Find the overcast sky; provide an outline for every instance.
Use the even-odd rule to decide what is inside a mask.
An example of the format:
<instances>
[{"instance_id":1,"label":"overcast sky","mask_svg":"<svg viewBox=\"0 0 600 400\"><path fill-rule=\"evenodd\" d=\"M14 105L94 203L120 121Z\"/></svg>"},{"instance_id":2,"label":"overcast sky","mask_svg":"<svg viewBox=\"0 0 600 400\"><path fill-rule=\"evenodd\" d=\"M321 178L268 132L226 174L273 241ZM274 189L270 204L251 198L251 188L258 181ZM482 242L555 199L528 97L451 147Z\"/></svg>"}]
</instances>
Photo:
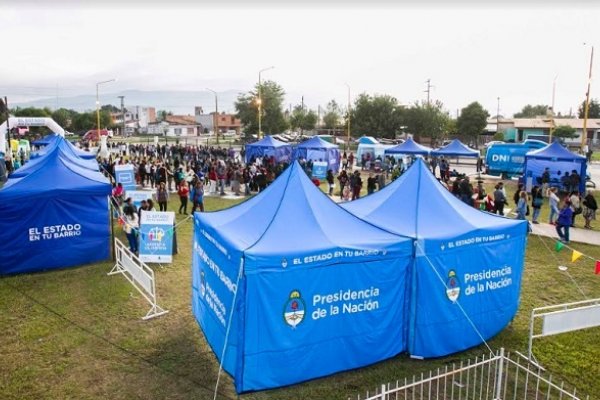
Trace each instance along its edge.
<instances>
[{"instance_id":1,"label":"overcast sky","mask_svg":"<svg viewBox=\"0 0 600 400\"><path fill-rule=\"evenodd\" d=\"M206 86L218 91L230 89L248 91L258 81L258 70L272 65L276 68L263 74L263 79L272 79L282 85L288 94L287 103L300 103L301 94L309 106L325 105L332 98L346 104L348 83L353 98L361 92L393 95L403 104L425 99L426 79L432 79L431 99L441 100L452 115L472 101L479 101L493 116L500 96L500 114L510 115L526 104L551 103L553 82L556 76L556 110L564 113L576 108L585 95L591 47L583 45L600 37L600 8L583 3L569 8L509 5L484 8L466 3L450 9L431 3L427 8L379 6L367 8L355 5L350 9L330 3L329 7L306 5L300 8L275 8L266 4L252 9L233 4L226 8L177 6L173 8L127 9L104 5L101 9L83 8L65 3L51 9L0 2L0 34L2 38L0 72L0 95L8 95L15 101L55 96L57 89L60 96L95 93L95 82L116 77L118 81L102 89L112 92L128 89L151 90L203 90ZM600 97L600 86L592 83L592 97ZM598 56L593 75L598 76L600 60Z\"/></svg>"}]
</instances>

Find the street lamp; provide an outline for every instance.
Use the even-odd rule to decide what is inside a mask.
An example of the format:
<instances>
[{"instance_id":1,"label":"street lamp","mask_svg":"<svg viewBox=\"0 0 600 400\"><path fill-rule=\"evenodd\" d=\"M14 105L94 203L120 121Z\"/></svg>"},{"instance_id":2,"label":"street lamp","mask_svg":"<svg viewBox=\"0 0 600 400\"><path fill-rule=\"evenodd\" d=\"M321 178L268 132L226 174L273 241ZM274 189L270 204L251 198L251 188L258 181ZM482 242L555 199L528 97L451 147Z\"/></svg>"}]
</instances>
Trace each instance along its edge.
<instances>
[{"instance_id":1,"label":"street lamp","mask_svg":"<svg viewBox=\"0 0 600 400\"><path fill-rule=\"evenodd\" d=\"M348 89L348 106L347 127L347 148L349 151L350 146L351 116L351 96L350 87L346 82L345 84Z\"/></svg>"},{"instance_id":2,"label":"street lamp","mask_svg":"<svg viewBox=\"0 0 600 400\"><path fill-rule=\"evenodd\" d=\"M216 137L216 143L218 147L219 145L219 140L218 119L218 99L217 92L211 89L207 88L205 89L213 93L215 97L215 109L214 124L213 124Z\"/></svg>"},{"instance_id":3,"label":"street lamp","mask_svg":"<svg viewBox=\"0 0 600 400\"><path fill-rule=\"evenodd\" d=\"M589 69L588 83L587 87L586 98L584 109L584 117L583 130L581 138L581 150L583 153L587 138L587 122L589 110L590 86L591 86L592 74L593 59L594 53L594 45L591 46L591 51ZM586 45L586 43L583 44Z\"/></svg>"},{"instance_id":4,"label":"street lamp","mask_svg":"<svg viewBox=\"0 0 600 400\"><path fill-rule=\"evenodd\" d=\"M264 72L275 68L274 66L270 66L272 67L265 68L259 71L258 76L259 77L258 96L257 102L258 108L258 139L261 139L262 135L262 105L261 88L262 84L261 77L262 72Z\"/></svg>"},{"instance_id":5,"label":"street lamp","mask_svg":"<svg viewBox=\"0 0 600 400\"><path fill-rule=\"evenodd\" d=\"M96 84L96 93L97 123L97 128L98 140L100 140L100 112L99 91L99 87L100 85L112 82L116 82L117 78L114 78L109 80L98 82Z\"/></svg>"}]
</instances>

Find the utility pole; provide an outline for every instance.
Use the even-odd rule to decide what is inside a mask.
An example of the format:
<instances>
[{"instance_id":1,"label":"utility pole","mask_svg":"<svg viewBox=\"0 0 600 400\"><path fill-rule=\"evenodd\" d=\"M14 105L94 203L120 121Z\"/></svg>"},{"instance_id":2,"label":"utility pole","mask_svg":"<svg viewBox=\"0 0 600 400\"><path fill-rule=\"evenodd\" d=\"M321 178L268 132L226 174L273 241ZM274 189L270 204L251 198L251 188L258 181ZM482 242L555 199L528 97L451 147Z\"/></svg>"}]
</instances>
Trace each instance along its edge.
<instances>
[{"instance_id":1,"label":"utility pole","mask_svg":"<svg viewBox=\"0 0 600 400\"><path fill-rule=\"evenodd\" d=\"M300 126L300 130L301 136L303 135L303 131L304 107L304 96L302 96L301 99L301 112L300 117L301 115L301 122L300 120L301 125Z\"/></svg>"},{"instance_id":2,"label":"utility pole","mask_svg":"<svg viewBox=\"0 0 600 400\"><path fill-rule=\"evenodd\" d=\"M348 89L348 102L347 129L347 150L350 150L350 146L351 124L351 94L350 87L346 82L346 85Z\"/></svg>"},{"instance_id":3,"label":"utility pole","mask_svg":"<svg viewBox=\"0 0 600 400\"><path fill-rule=\"evenodd\" d=\"M500 97L497 97L497 109L496 126L497 129L496 133L499 133L499 119L500 101Z\"/></svg>"},{"instance_id":4,"label":"utility pole","mask_svg":"<svg viewBox=\"0 0 600 400\"><path fill-rule=\"evenodd\" d=\"M549 133L549 143L552 143L552 138L553 132L555 128L555 122L554 118L555 114L555 100L556 82L558 75L554 77L552 93L551 120L551 125Z\"/></svg>"},{"instance_id":5,"label":"utility pole","mask_svg":"<svg viewBox=\"0 0 600 400\"><path fill-rule=\"evenodd\" d=\"M591 46L591 51L589 69L588 83L586 97L584 113L583 131L581 138L581 150L583 153L587 140L587 121L588 119L589 107L590 89L592 77L592 71L594 51L594 46Z\"/></svg>"},{"instance_id":6,"label":"utility pole","mask_svg":"<svg viewBox=\"0 0 600 400\"><path fill-rule=\"evenodd\" d=\"M318 107L318 111L317 128L319 129L321 126L321 108L319 104Z\"/></svg>"},{"instance_id":7,"label":"utility pole","mask_svg":"<svg viewBox=\"0 0 600 400\"><path fill-rule=\"evenodd\" d=\"M427 104L430 104L430 98L431 84L431 79L429 79L426 81L427 85L427 89L425 91L427 94Z\"/></svg>"},{"instance_id":8,"label":"utility pole","mask_svg":"<svg viewBox=\"0 0 600 400\"><path fill-rule=\"evenodd\" d=\"M124 138L125 136L125 122L124 103L124 97L126 97L122 95L117 97L120 98L121 102L121 108L122 126L122 130L121 134Z\"/></svg>"}]
</instances>

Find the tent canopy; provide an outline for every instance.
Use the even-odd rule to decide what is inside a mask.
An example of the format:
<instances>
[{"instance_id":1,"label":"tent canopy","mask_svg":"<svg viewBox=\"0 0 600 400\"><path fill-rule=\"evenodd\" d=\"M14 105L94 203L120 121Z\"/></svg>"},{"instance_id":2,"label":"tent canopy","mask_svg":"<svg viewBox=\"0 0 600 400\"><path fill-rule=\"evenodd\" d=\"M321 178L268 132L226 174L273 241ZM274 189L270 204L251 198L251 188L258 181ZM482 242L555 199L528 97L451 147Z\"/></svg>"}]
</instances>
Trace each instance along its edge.
<instances>
[{"instance_id":1,"label":"tent canopy","mask_svg":"<svg viewBox=\"0 0 600 400\"><path fill-rule=\"evenodd\" d=\"M287 143L278 140L269 135L256 142L246 145L246 163L249 163L252 158L263 157L270 157L274 155L276 162L285 162L290 161L292 153L292 146Z\"/></svg>"},{"instance_id":2,"label":"tent canopy","mask_svg":"<svg viewBox=\"0 0 600 400\"><path fill-rule=\"evenodd\" d=\"M379 143L374 137L370 136L363 136L358 139L358 143L361 144L377 144Z\"/></svg>"},{"instance_id":3,"label":"tent canopy","mask_svg":"<svg viewBox=\"0 0 600 400\"><path fill-rule=\"evenodd\" d=\"M526 154L526 158L533 159L545 160L558 161L573 161L586 163L586 159L585 157L574 153L570 151L563 146L558 141L554 141L554 142L540 149L535 150L531 151Z\"/></svg>"},{"instance_id":4,"label":"tent canopy","mask_svg":"<svg viewBox=\"0 0 600 400\"><path fill-rule=\"evenodd\" d=\"M431 148L424 146L419 144L409 137L405 142L393 147L389 148L385 150L385 154L408 154L423 155L427 155L431 152Z\"/></svg>"},{"instance_id":5,"label":"tent canopy","mask_svg":"<svg viewBox=\"0 0 600 400\"><path fill-rule=\"evenodd\" d=\"M526 153L525 158L524 174L525 178L532 178L532 184L537 185L541 184L541 177L547 167L550 173L550 185L558 187L562 189L568 189L563 186L562 177L567 173L571 174L574 169L579 174L580 180L578 189L580 193L584 193L586 188L585 184L587 168L587 161L585 157L574 153L568 150L557 141L556 141L542 148Z\"/></svg>"},{"instance_id":6,"label":"tent canopy","mask_svg":"<svg viewBox=\"0 0 600 400\"><path fill-rule=\"evenodd\" d=\"M447 145L431 152L431 156L442 156L471 157L479 157L480 155L479 151L470 148L457 139L454 139Z\"/></svg>"},{"instance_id":7,"label":"tent canopy","mask_svg":"<svg viewBox=\"0 0 600 400\"><path fill-rule=\"evenodd\" d=\"M47 161L45 160L46 156L52 153L57 153L59 157L63 158L70 164L92 171L99 171L99 165L95 159L85 159L80 157L74 146L62 137L57 135L47 146L35 153L37 156L32 155L31 160L22 167L11 174L11 178L17 178L25 176L38 169L43 167Z\"/></svg>"},{"instance_id":8,"label":"tent canopy","mask_svg":"<svg viewBox=\"0 0 600 400\"><path fill-rule=\"evenodd\" d=\"M328 142L317 136L313 136L313 137L297 145L294 151L294 159L298 159L302 158L307 160L316 161L322 161L327 163L327 170L331 170L336 174L339 170L339 161L340 159L339 146Z\"/></svg>"},{"instance_id":9,"label":"tent canopy","mask_svg":"<svg viewBox=\"0 0 600 400\"><path fill-rule=\"evenodd\" d=\"M527 230L527 221L514 220L482 212L467 205L455 197L436 180L423 160L418 160L407 172L382 190L359 200L343 204L344 208L367 221L390 231L416 239L416 252L412 280L411 314L409 318L408 350L412 355L426 357L439 357L475 346L499 333L513 318L518 308ZM460 301L461 308L456 306L455 301Z\"/></svg>"},{"instance_id":10,"label":"tent canopy","mask_svg":"<svg viewBox=\"0 0 600 400\"><path fill-rule=\"evenodd\" d=\"M192 273L192 308L208 342L219 359L226 348L222 367L233 376L238 393L287 385L376 362L394 356L407 348L403 337L407 288L407 273L412 257L412 240L385 231L361 220L337 206L310 181L298 163L294 162L265 191L237 206L219 212L195 214L194 249ZM229 338L224 342L232 309L236 311L232 316Z\"/></svg>"},{"instance_id":11,"label":"tent canopy","mask_svg":"<svg viewBox=\"0 0 600 400\"><path fill-rule=\"evenodd\" d=\"M268 268L270 263L274 262L276 267L280 267L280 258L273 260L269 256L291 257L293 255L311 254L317 251L334 249L340 247L383 249L389 252L406 250L410 240L401 238L365 222L340 208L321 192L306 175L298 163L294 162L280 177L263 192L237 206L218 212L197 214L196 219L200 223L217 229L219 234L229 247L243 251L246 257L245 268L248 271L259 268Z\"/></svg>"},{"instance_id":12,"label":"tent canopy","mask_svg":"<svg viewBox=\"0 0 600 400\"><path fill-rule=\"evenodd\" d=\"M318 136L313 136L313 137L299 144L295 147L302 149L323 149L321 148L330 149L338 149L339 146L331 143L324 140Z\"/></svg>"},{"instance_id":13,"label":"tent canopy","mask_svg":"<svg viewBox=\"0 0 600 400\"><path fill-rule=\"evenodd\" d=\"M57 193L95 195L109 195L112 189L108 179L99 172L74 163L72 159L64 155L57 147L52 151L29 163L11 175L9 179L0 192L0 201L15 199L31 196L51 196Z\"/></svg>"},{"instance_id":14,"label":"tent canopy","mask_svg":"<svg viewBox=\"0 0 600 400\"><path fill-rule=\"evenodd\" d=\"M110 245L108 202L111 186L108 180L99 172L83 168L75 164L56 149L37 159L36 168L31 168L25 176L13 178L12 176L0 191L0 247L0 275L37 271L79 265L108 258Z\"/></svg>"},{"instance_id":15,"label":"tent canopy","mask_svg":"<svg viewBox=\"0 0 600 400\"><path fill-rule=\"evenodd\" d=\"M31 143L32 145L39 146L45 146L53 142L56 137L61 136L54 133L51 133L39 139L32 142Z\"/></svg>"}]
</instances>

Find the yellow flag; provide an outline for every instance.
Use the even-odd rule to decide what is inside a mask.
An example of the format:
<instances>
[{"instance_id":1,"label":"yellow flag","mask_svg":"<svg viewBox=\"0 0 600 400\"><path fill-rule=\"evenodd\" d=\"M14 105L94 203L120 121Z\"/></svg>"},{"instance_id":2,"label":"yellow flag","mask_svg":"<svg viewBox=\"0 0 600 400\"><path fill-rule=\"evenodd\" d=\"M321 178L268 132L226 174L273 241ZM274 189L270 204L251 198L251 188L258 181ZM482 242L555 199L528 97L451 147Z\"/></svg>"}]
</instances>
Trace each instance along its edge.
<instances>
[{"instance_id":1,"label":"yellow flag","mask_svg":"<svg viewBox=\"0 0 600 400\"><path fill-rule=\"evenodd\" d=\"M580 258L583 254L582 253L575 250L573 250L572 257L571 261L574 262Z\"/></svg>"}]
</instances>

